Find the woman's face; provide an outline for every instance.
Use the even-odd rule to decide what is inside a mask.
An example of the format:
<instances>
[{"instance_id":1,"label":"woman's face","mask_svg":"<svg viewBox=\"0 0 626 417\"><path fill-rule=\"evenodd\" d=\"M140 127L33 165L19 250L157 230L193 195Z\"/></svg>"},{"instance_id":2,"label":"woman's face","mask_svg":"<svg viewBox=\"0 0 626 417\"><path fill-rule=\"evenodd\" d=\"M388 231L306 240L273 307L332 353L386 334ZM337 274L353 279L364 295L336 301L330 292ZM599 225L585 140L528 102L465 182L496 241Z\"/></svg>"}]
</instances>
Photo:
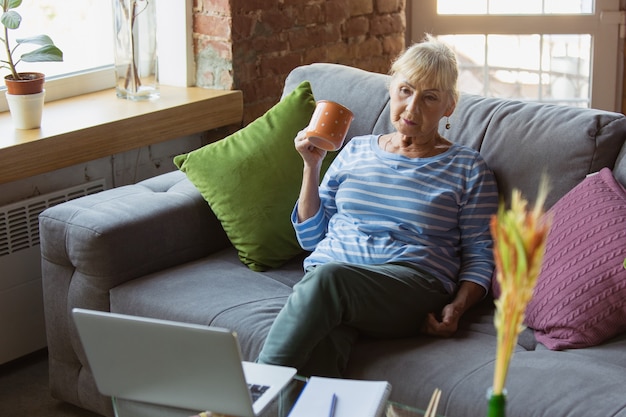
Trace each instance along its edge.
<instances>
[{"instance_id":1,"label":"woman's face","mask_svg":"<svg viewBox=\"0 0 626 417\"><path fill-rule=\"evenodd\" d=\"M428 140L432 138L437 131L440 119L451 114L455 105L449 92L443 91L424 83L411 83L401 73L393 76L390 88L390 99L391 121L398 132L405 136L416 138L420 137Z\"/></svg>"}]
</instances>

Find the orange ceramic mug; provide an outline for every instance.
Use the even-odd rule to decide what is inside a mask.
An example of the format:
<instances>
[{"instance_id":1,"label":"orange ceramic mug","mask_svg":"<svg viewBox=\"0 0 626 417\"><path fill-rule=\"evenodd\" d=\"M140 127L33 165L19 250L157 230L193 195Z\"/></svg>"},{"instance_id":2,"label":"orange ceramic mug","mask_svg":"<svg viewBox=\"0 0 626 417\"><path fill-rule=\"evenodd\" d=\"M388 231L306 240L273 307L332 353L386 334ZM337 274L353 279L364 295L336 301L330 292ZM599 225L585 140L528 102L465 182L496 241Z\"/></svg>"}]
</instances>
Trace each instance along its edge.
<instances>
[{"instance_id":1,"label":"orange ceramic mug","mask_svg":"<svg viewBox=\"0 0 626 417\"><path fill-rule=\"evenodd\" d=\"M316 107L305 133L313 145L319 148L329 151L334 151L340 149L344 141L350 125L353 119L353 113L341 104L331 101L321 100L316 103Z\"/></svg>"}]
</instances>

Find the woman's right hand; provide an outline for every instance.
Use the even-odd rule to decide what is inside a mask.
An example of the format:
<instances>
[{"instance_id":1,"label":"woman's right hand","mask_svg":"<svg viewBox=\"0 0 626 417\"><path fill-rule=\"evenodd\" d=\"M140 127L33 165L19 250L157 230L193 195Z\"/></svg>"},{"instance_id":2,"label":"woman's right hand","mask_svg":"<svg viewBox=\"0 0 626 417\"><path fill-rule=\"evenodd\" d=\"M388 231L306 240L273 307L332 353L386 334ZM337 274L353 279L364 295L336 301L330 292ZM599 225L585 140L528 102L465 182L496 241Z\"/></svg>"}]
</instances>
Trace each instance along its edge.
<instances>
[{"instance_id":1,"label":"woman's right hand","mask_svg":"<svg viewBox=\"0 0 626 417\"><path fill-rule=\"evenodd\" d=\"M294 140L296 150L299 152L304 162L302 184L298 201L298 221L301 222L314 216L319 209L321 203L319 195L319 189L321 166L327 151L316 147L311 143L303 130L299 132Z\"/></svg>"},{"instance_id":2,"label":"woman's right hand","mask_svg":"<svg viewBox=\"0 0 626 417\"><path fill-rule=\"evenodd\" d=\"M304 130L299 132L294 140L295 147L298 152L301 156L306 166L320 168L323 160L327 153L327 151L314 146L309 140Z\"/></svg>"}]
</instances>

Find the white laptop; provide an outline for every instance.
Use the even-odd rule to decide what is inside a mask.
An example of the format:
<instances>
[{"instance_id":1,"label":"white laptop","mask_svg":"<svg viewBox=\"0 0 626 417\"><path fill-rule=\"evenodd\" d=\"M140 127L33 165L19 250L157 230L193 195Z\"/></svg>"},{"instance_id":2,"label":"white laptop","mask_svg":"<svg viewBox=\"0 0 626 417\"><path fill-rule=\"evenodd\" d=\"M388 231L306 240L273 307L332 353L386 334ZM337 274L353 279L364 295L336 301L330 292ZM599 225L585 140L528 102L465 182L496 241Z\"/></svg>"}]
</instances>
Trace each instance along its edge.
<instances>
[{"instance_id":1,"label":"white laptop","mask_svg":"<svg viewBox=\"0 0 626 417\"><path fill-rule=\"evenodd\" d=\"M248 417L258 416L293 378L296 372L294 368L243 362L236 334L226 329L82 309L73 309L73 317L98 389L102 394L116 398L185 409ZM253 402L251 390L263 392Z\"/></svg>"}]
</instances>

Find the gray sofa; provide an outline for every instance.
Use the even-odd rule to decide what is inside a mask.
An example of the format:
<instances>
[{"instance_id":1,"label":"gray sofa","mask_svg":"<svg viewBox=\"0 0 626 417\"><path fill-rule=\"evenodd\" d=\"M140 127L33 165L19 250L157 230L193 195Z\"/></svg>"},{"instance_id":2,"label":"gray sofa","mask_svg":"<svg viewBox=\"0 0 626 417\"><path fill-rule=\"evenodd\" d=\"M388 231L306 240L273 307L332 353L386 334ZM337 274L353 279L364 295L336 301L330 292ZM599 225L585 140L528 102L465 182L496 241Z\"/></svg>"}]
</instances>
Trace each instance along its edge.
<instances>
[{"instance_id":1,"label":"gray sofa","mask_svg":"<svg viewBox=\"0 0 626 417\"><path fill-rule=\"evenodd\" d=\"M110 402L97 391L68 312L77 307L227 327L239 333L244 359L253 360L260 350L269 327L294 285L302 277L301 257L294 258L284 266L264 272L255 272L242 265L212 210L182 172L176 171L141 182L63 203L45 211L40 218L44 298L50 365L50 386L54 397L107 416L112 415ZM504 199L517 187L533 202L542 172L550 175L552 188L547 204L551 206L588 175L608 166L622 184L626 184L626 118L621 114L466 95L461 98L447 131L441 126L441 133L451 140L479 149L495 172ZM385 379L393 385L391 400L425 408L435 387L443 389L439 411L442 416L486 416L486 390L491 386L496 343L492 299L488 297L466 315L455 338L445 339L422 336L400 340L359 340L352 355L346 377L362 379ZM521 334L507 379L507 416L626 416L626 334L621 333L595 347L551 351L537 341L531 328ZM353 110L356 116L347 136L390 131L387 76L332 64L315 64L294 69L286 81L285 95L304 80L310 80L315 98L338 101Z\"/></svg>"}]
</instances>

